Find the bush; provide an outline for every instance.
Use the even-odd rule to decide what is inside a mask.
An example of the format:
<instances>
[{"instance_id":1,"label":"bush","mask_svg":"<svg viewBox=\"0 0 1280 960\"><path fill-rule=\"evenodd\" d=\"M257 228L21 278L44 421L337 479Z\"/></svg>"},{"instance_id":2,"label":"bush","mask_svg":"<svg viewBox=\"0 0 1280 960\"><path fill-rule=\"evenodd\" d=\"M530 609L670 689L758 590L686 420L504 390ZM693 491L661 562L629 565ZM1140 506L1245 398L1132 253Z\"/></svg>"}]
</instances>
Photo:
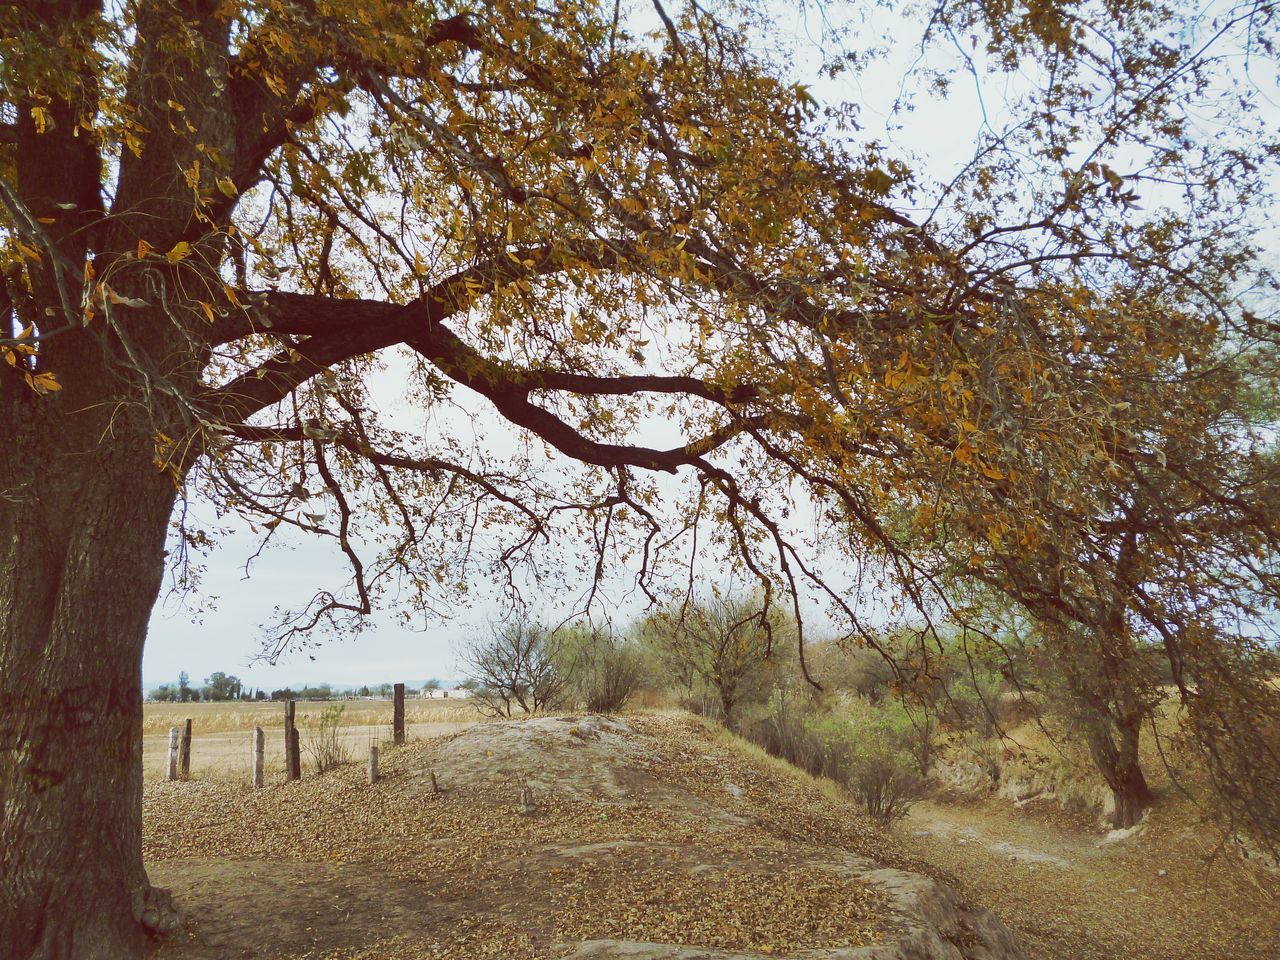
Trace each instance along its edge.
<instances>
[{"instance_id":1,"label":"bush","mask_svg":"<svg viewBox=\"0 0 1280 960\"><path fill-rule=\"evenodd\" d=\"M345 710L345 705L334 705L324 709L313 726L308 728L305 748L312 758L318 774L337 767L351 762L351 753L341 734L342 717Z\"/></svg>"},{"instance_id":2,"label":"bush","mask_svg":"<svg viewBox=\"0 0 1280 960\"><path fill-rule=\"evenodd\" d=\"M562 641L560 646L563 668L570 677L570 683L578 699L589 713L610 714L620 712L640 684L642 671L639 652L631 643L606 631L593 628L575 632L569 642Z\"/></svg>"},{"instance_id":3,"label":"bush","mask_svg":"<svg viewBox=\"0 0 1280 960\"><path fill-rule=\"evenodd\" d=\"M915 768L910 757L886 744L872 744L869 748L857 750L851 756L846 785L872 818L886 826L905 817L912 803L924 794L924 779Z\"/></svg>"},{"instance_id":4,"label":"bush","mask_svg":"<svg viewBox=\"0 0 1280 960\"><path fill-rule=\"evenodd\" d=\"M932 728L918 725L904 707L895 700L877 704L855 697L834 710L824 710L811 698L782 688L773 695L765 711L740 727L743 734L764 749L815 776L828 778L844 786L879 824L888 825L905 816L912 802L924 794L925 778L917 768L921 740Z\"/></svg>"}]
</instances>

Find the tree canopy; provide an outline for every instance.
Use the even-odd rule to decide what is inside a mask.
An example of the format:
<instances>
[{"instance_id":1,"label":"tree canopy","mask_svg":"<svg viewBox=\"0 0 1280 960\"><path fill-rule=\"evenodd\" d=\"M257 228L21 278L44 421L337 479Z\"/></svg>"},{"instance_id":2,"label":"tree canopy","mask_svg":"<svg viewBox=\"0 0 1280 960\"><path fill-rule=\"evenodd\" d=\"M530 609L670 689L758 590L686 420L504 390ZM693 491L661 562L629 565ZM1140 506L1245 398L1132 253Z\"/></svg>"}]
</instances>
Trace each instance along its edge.
<instances>
[{"instance_id":1,"label":"tree canopy","mask_svg":"<svg viewBox=\"0 0 1280 960\"><path fill-rule=\"evenodd\" d=\"M354 629L390 590L425 609L493 564L515 588L517 568L541 570L569 530L594 546L588 580L626 560L653 601L703 542L718 542L760 586L766 607L821 592L849 634L877 642L845 579L831 577L810 537L897 596L913 616L982 625L953 585L973 584L1021 603L1056 639L1063 661L1122 678L1134 633L1160 638L1195 734L1225 790L1252 762L1251 790L1233 807L1260 831L1278 823L1275 748L1264 726L1280 717L1265 634L1276 593L1276 460L1257 398L1273 395L1276 315L1256 239L1277 147L1241 58L1273 56L1274 4L1222 5L1215 19L1163 3L937 2L923 22L923 50L950 50L916 68L935 94L993 71L1028 87L951 180L933 182L917 159L861 134L857 105L821 101L768 52L767 16L748 7L654 6L646 15L590 0L555 5L303 0L70 0L0 5L0 314L0 409L12 439L0 453L0 598L12 612L0 636L5 696L34 681L57 697L106 683L104 741L128 742L146 614L159 588L166 526L176 516L179 562L209 534L185 523L180 499L197 494L258 519L267 538L283 523L337 543L352 568L349 585L321 590L272 634L276 650L306 642L315 628ZM68 773L52 797L29 788L32 769L63 769L73 749L44 706L32 705L3 731L19 757L0 777L25 803L0 840L35 818L70 824L72 795L106 773ZM26 851L18 956L41 955L25 918L53 870L84 858L51 848ZM117 673L90 681L81 654L95 628L77 619L97 595L118 640L92 640ZM131 841L120 862L85 875L72 900L114 869L137 919L146 882ZM500 459L466 413L480 408L512 427L522 446ZM856 31L829 39L829 76L860 69ZM413 429L373 399L386 389L420 412ZM798 531L788 516L805 500L817 503L817 529ZM659 474L683 477L689 496L664 503ZM128 834L133 800L110 828Z\"/></svg>"}]
</instances>

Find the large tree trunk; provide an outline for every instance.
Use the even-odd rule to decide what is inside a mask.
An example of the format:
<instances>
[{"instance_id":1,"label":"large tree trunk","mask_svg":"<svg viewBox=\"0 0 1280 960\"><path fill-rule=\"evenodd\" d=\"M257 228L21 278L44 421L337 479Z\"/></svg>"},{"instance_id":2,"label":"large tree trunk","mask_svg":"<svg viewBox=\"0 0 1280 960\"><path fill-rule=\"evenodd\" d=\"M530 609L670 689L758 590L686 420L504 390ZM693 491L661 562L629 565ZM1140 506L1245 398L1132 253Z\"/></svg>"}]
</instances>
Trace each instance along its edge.
<instances>
[{"instance_id":1,"label":"large tree trunk","mask_svg":"<svg viewBox=\"0 0 1280 960\"><path fill-rule=\"evenodd\" d=\"M1128 715L1110 722L1101 721L1097 727L1089 731L1088 740L1093 759L1111 791L1114 803L1111 821L1116 829L1128 828L1138 823L1145 811L1152 805L1154 798L1141 768L1138 752L1142 719L1140 715Z\"/></svg>"},{"instance_id":2,"label":"large tree trunk","mask_svg":"<svg viewBox=\"0 0 1280 960\"><path fill-rule=\"evenodd\" d=\"M150 433L129 425L127 412L108 428L105 415L87 415L69 398L41 398L30 392L5 396L6 442L0 449L0 809L0 943L5 957L15 960L123 960L141 957L145 941L144 917L154 925L163 896L150 891L141 857L141 658L148 620L162 580L166 530L176 493L174 480L155 468Z\"/></svg>"}]
</instances>

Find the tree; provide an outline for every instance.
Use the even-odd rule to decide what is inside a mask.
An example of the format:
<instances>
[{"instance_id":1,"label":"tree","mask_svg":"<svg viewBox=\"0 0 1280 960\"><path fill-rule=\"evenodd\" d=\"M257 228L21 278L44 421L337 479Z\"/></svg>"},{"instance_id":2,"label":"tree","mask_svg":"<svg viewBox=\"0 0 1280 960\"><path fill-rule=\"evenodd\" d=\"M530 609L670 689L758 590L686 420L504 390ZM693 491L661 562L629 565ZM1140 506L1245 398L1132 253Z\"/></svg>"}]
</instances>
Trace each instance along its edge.
<instances>
[{"instance_id":1,"label":"tree","mask_svg":"<svg viewBox=\"0 0 1280 960\"><path fill-rule=\"evenodd\" d=\"M570 679L559 660L560 639L545 628L524 617L515 618L491 624L488 632L471 638L463 652L463 661L470 680L474 681L473 695L480 709L494 716L511 717L515 712L534 713L559 706Z\"/></svg>"},{"instance_id":2,"label":"tree","mask_svg":"<svg viewBox=\"0 0 1280 960\"><path fill-rule=\"evenodd\" d=\"M725 724L733 724L738 706L753 700L766 700L776 673L776 659L770 660L775 647L781 655L793 639L776 616L772 616L761 598L725 595L714 590L706 600L675 605L660 612L650 619L645 632L672 674L685 677L688 689L693 692L698 681L710 692Z\"/></svg>"},{"instance_id":3,"label":"tree","mask_svg":"<svg viewBox=\"0 0 1280 960\"><path fill-rule=\"evenodd\" d=\"M163 684L152 690L148 695L149 699L158 702L172 702L178 699L178 695L174 688L168 684Z\"/></svg>"},{"instance_id":4,"label":"tree","mask_svg":"<svg viewBox=\"0 0 1280 960\"><path fill-rule=\"evenodd\" d=\"M424 682L422 689L429 697L432 697L436 691L440 690L442 685L440 680L433 678Z\"/></svg>"},{"instance_id":5,"label":"tree","mask_svg":"<svg viewBox=\"0 0 1280 960\"><path fill-rule=\"evenodd\" d=\"M590 713L611 714L620 712L641 682L641 657L638 645L629 637L595 625L579 624L557 630L557 660L561 671L567 678L574 699Z\"/></svg>"},{"instance_id":6,"label":"tree","mask_svg":"<svg viewBox=\"0 0 1280 960\"><path fill-rule=\"evenodd\" d=\"M181 671L178 680L178 698L181 702L185 702L192 698L197 693L191 689L189 683L189 676L186 671Z\"/></svg>"},{"instance_id":7,"label":"tree","mask_svg":"<svg viewBox=\"0 0 1280 960\"><path fill-rule=\"evenodd\" d=\"M205 700L220 701L239 699L241 681L234 676L230 676L223 672L215 672L205 680L206 686L202 689Z\"/></svg>"},{"instance_id":8,"label":"tree","mask_svg":"<svg viewBox=\"0 0 1280 960\"><path fill-rule=\"evenodd\" d=\"M638 557L641 591L711 540L759 579L764 605L799 605L800 581L823 593L855 632L857 612L786 521L799 491L819 500L822 531L844 530L857 563L877 561L910 606L933 611L937 551L994 578L1045 616L1094 625L1058 608L1049 585L1082 582L1105 557L1092 532L1112 512L1113 467L1225 503L1231 543L1248 546L1225 569L1271 599L1276 510L1265 510L1274 475L1233 466L1239 488L1154 468L1143 438L1229 344L1274 339L1274 324L1234 298L1255 272L1241 217L1265 205L1266 121L1233 113L1208 144L1192 143L1184 103L1205 101L1219 47L1174 48L1161 39L1176 15L1153 3L1040 5L939 2L928 30L983 37L993 62L1053 80L1027 99L1028 123L986 142L954 183L931 184L879 143L857 142L854 110L820 105L740 29L691 6L642 39L607 4L551 5L502 0L461 15L424 3L251 0L52 0L0 4L0 420L0 610L0 791L3 797L0 939L15 957L135 958L161 905L142 869L139 664L149 615L163 577L170 518L182 521L168 554L180 571L210 534L186 525L178 497L203 496L257 518L265 540L283 525L335 542L350 563L350 581L276 624L268 654L302 642L311 630L355 628L385 592L409 585L416 607L493 571L512 589L548 544L589 543L593 583L619 558ZM1156 572L1125 587L1124 611L1156 625L1224 788L1277 708L1259 684L1264 657L1247 657L1217 619L1188 614L1180 588ZM449 429L414 437L381 420L369 391L392 386L428 408L468 391L527 441L511 463ZM1195 215L1133 209L1136 188L1173 181L1184 188ZM1274 8L1235 9L1221 35L1272 44ZM644 444L632 427L660 417L685 434L669 449ZM1196 552L1213 525L1199 518L1166 541L1158 511L1156 541ZM664 509L653 474L675 474L690 496ZM1037 560L1039 579L1019 580L1019 544ZM1257 461L1228 444L1228 462Z\"/></svg>"}]
</instances>

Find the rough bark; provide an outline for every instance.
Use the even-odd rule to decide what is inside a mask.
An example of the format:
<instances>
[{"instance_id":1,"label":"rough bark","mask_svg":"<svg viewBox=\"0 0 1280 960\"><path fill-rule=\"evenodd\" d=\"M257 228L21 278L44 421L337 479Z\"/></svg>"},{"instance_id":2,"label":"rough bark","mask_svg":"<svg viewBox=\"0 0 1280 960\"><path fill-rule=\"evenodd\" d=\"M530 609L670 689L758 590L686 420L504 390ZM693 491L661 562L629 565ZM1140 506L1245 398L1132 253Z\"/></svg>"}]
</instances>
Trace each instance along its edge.
<instances>
[{"instance_id":1,"label":"rough bark","mask_svg":"<svg viewBox=\"0 0 1280 960\"><path fill-rule=\"evenodd\" d=\"M150 436L115 423L115 443L100 443L104 414L75 416L76 398L41 399L5 391L7 441L0 449L0 808L0 855L0 942L13 960L120 960L140 956L145 942L144 918L162 928L173 920L149 886L141 858L141 660L148 619L162 579L167 524L175 497L175 482L152 465Z\"/></svg>"},{"instance_id":2,"label":"rough bark","mask_svg":"<svg viewBox=\"0 0 1280 960\"><path fill-rule=\"evenodd\" d=\"M1106 728L1100 728L1090 731L1088 740L1092 757L1112 793L1114 804L1111 821L1117 830L1134 826L1155 800L1147 783L1139 761L1139 746L1142 717L1130 715L1115 721Z\"/></svg>"}]
</instances>

